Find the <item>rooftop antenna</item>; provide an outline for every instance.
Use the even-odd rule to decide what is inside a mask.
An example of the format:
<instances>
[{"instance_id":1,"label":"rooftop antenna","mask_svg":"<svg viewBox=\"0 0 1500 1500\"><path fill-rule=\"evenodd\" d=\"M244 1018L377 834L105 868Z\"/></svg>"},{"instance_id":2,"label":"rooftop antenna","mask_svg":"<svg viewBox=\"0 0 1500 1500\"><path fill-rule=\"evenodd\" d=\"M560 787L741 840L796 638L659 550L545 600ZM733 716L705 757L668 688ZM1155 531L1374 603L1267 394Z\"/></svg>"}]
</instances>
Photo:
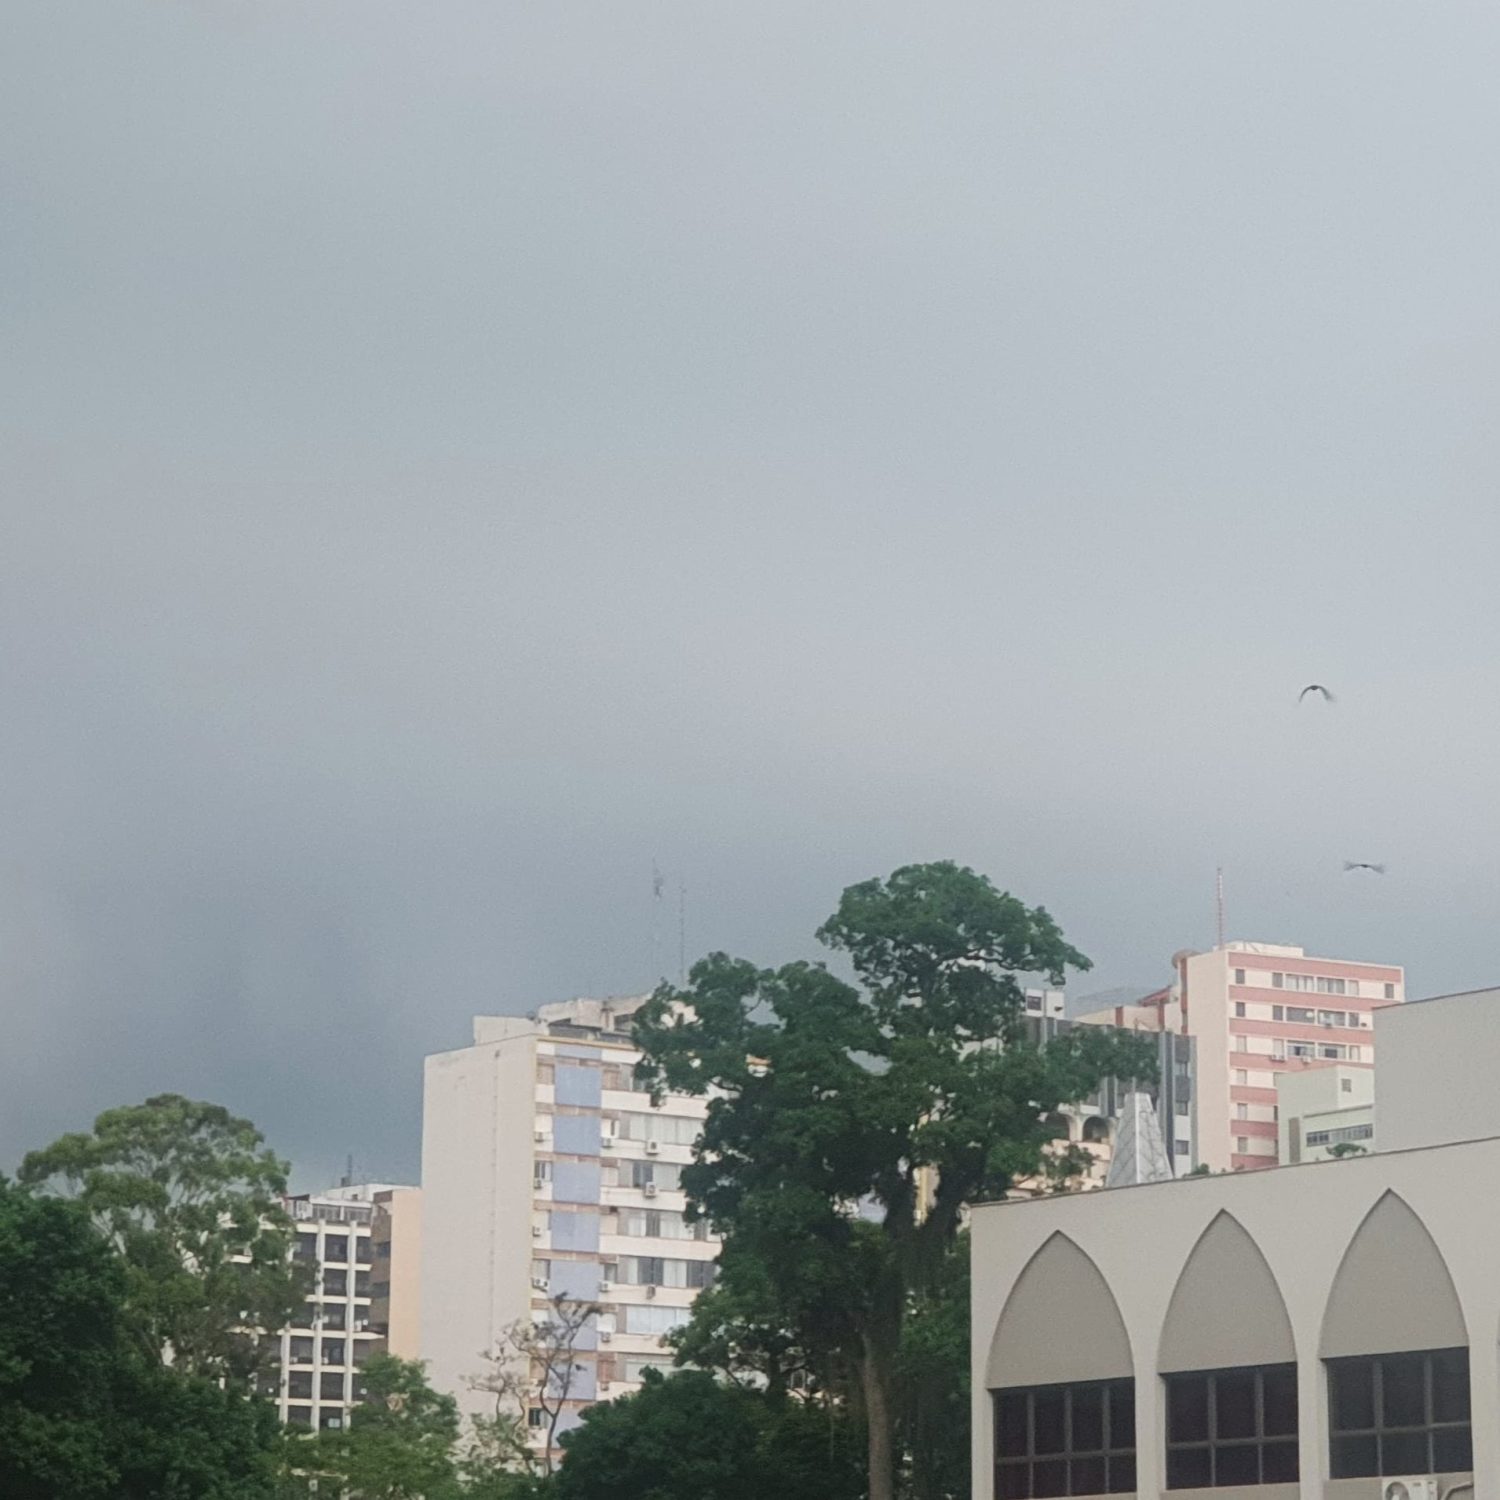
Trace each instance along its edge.
<instances>
[{"instance_id":1,"label":"rooftop antenna","mask_svg":"<svg viewBox=\"0 0 1500 1500\"><path fill-rule=\"evenodd\" d=\"M660 919L665 880L654 858L652 864L652 894L653 898L651 924L651 962L653 978L653 986L661 981L662 975L660 956Z\"/></svg>"},{"instance_id":2,"label":"rooftop antenna","mask_svg":"<svg viewBox=\"0 0 1500 1500\"><path fill-rule=\"evenodd\" d=\"M1217 946L1222 949L1226 943L1226 929L1223 867L1219 866L1216 873L1216 906L1217 928Z\"/></svg>"},{"instance_id":3,"label":"rooftop antenna","mask_svg":"<svg viewBox=\"0 0 1500 1500\"><path fill-rule=\"evenodd\" d=\"M345 1189L354 1185L354 1158L351 1152L346 1158L346 1164L345 1173L339 1185Z\"/></svg>"}]
</instances>

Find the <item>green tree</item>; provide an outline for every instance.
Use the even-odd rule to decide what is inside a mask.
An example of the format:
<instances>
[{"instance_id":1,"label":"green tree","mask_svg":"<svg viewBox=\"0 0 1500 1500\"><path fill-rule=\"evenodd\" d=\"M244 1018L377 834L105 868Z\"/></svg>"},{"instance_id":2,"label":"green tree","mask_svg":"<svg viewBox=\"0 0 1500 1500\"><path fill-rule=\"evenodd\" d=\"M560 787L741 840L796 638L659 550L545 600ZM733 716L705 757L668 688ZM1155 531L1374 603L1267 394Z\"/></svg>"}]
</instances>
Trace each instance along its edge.
<instances>
[{"instance_id":1,"label":"green tree","mask_svg":"<svg viewBox=\"0 0 1500 1500\"><path fill-rule=\"evenodd\" d=\"M1042 908L1030 908L970 870L945 862L913 866L849 888L817 936L852 964L854 984L811 962L769 970L717 953L694 965L686 990L663 986L640 1014L635 1035L646 1056L640 1071L656 1088L711 1095L705 1128L683 1182L693 1208L766 1269L791 1325L809 1348L836 1350L856 1373L867 1433L870 1500L894 1500L903 1458L898 1446L899 1396L894 1380L911 1307L939 1280L966 1203L1007 1194L1019 1180L1036 1178L1053 1153L1046 1115L1091 1093L1106 1076L1149 1078L1155 1065L1148 1044L1103 1028L1079 1027L1041 1045L1027 1031L1020 976L1038 973L1059 984L1066 968L1089 967Z\"/></svg>"},{"instance_id":2,"label":"green tree","mask_svg":"<svg viewBox=\"0 0 1500 1500\"><path fill-rule=\"evenodd\" d=\"M291 1227L281 1205L288 1167L271 1152L254 1126L217 1105L165 1094L99 1115L91 1133L72 1133L24 1158L20 1181L76 1198L119 1255L128 1275L127 1303L142 1350L174 1367L214 1378L246 1379L264 1366L272 1351L249 1331L278 1329L288 1321L306 1286L305 1272L290 1263Z\"/></svg>"},{"instance_id":3,"label":"green tree","mask_svg":"<svg viewBox=\"0 0 1500 1500\"><path fill-rule=\"evenodd\" d=\"M181 1371L163 1368L142 1352L130 1329L126 1308L128 1273L80 1206L40 1197L0 1179L0 1495L15 1500L271 1500L278 1439L274 1412L265 1402Z\"/></svg>"},{"instance_id":4,"label":"green tree","mask_svg":"<svg viewBox=\"0 0 1500 1500\"><path fill-rule=\"evenodd\" d=\"M765 1395L722 1384L703 1371L682 1371L667 1377L649 1370L640 1391L585 1411L582 1424L562 1437L565 1459L554 1480L557 1500L765 1500L857 1500L863 1489L856 1447L843 1429L830 1428L824 1413L798 1402L769 1400Z\"/></svg>"},{"instance_id":5,"label":"green tree","mask_svg":"<svg viewBox=\"0 0 1500 1500\"><path fill-rule=\"evenodd\" d=\"M319 1494L330 1481L336 1493L347 1492L364 1500L450 1500L460 1494L455 1449L461 1428L455 1398L432 1390L421 1363L378 1354L364 1365L365 1400L354 1408L347 1429L325 1431L291 1444L292 1468L317 1481Z\"/></svg>"}]
</instances>

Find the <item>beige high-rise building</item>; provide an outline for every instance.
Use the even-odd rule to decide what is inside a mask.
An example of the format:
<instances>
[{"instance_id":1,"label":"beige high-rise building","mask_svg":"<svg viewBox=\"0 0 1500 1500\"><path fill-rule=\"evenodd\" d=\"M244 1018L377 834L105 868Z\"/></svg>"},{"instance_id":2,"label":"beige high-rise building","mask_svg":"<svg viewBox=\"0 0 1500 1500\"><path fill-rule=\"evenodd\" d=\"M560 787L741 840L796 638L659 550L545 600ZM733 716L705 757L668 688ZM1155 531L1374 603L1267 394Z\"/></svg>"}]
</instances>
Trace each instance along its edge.
<instances>
[{"instance_id":1,"label":"beige high-rise building","mask_svg":"<svg viewBox=\"0 0 1500 1500\"><path fill-rule=\"evenodd\" d=\"M385 1351L397 1357L412 1360L420 1358L420 1276L422 1233L422 1195L419 1187L402 1186L377 1189L372 1196L375 1212L371 1238L372 1258L370 1323L383 1336Z\"/></svg>"},{"instance_id":2,"label":"beige high-rise building","mask_svg":"<svg viewBox=\"0 0 1500 1500\"><path fill-rule=\"evenodd\" d=\"M454 1395L467 1415L492 1411L494 1399L472 1387L508 1327L547 1319L554 1302L602 1309L586 1321L574 1344L575 1368L558 1432L577 1424L586 1405L634 1389L648 1366L671 1364L661 1337L687 1320L693 1299L713 1280L718 1243L685 1219L681 1178L706 1115L706 1101L670 1095L657 1109L632 1076L640 1054L630 1041L632 1018L645 996L548 1004L529 1017L476 1017L471 1046L427 1058L424 1083L421 1353L435 1386ZM529 1410L528 1421L540 1428L543 1413Z\"/></svg>"}]
</instances>

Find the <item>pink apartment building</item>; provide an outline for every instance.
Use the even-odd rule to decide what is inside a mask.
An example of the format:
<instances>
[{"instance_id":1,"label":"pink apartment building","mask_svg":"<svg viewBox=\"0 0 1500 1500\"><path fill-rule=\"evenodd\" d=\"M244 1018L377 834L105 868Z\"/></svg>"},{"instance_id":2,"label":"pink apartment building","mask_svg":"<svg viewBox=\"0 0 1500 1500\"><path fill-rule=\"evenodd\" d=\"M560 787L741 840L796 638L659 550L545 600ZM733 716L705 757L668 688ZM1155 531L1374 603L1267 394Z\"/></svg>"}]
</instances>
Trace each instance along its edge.
<instances>
[{"instance_id":1,"label":"pink apartment building","mask_svg":"<svg viewBox=\"0 0 1500 1500\"><path fill-rule=\"evenodd\" d=\"M1169 986L1130 1005L1117 1006L1081 1020L1179 1032L1195 1039L1196 1067L1191 1099L1196 1162L1216 1171L1266 1168L1277 1164L1276 1074L1285 1071L1338 1064L1371 1068L1374 1060L1374 1011L1404 1001L1404 970L1398 966L1311 957L1300 947L1233 941L1207 952L1182 952L1174 958L1175 979Z\"/></svg>"}]
</instances>

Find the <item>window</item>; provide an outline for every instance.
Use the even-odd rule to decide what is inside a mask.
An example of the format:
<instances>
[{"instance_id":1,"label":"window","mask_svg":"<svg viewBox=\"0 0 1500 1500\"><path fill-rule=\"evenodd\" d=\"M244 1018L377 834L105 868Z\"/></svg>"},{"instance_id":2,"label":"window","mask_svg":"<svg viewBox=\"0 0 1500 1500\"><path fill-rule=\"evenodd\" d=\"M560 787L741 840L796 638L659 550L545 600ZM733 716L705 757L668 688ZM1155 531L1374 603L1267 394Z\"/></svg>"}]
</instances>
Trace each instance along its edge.
<instances>
[{"instance_id":1,"label":"window","mask_svg":"<svg viewBox=\"0 0 1500 1500\"><path fill-rule=\"evenodd\" d=\"M346 1328L347 1304L341 1303L332 1303L321 1306L322 1325L325 1329L340 1330Z\"/></svg>"},{"instance_id":2,"label":"window","mask_svg":"<svg viewBox=\"0 0 1500 1500\"><path fill-rule=\"evenodd\" d=\"M1135 1490L1135 1424L1133 1380L1112 1381L993 1391L996 1465L995 1495L1001 1500L1028 1500L1043 1497L1131 1492Z\"/></svg>"},{"instance_id":3,"label":"window","mask_svg":"<svg viewBox=\"0 0 1500 1500\"><path fill-rule=\"evenodd\" d=\"M532 1429L539 1429L546 1425L546 1413L540 1408L533 1407L528 1409L527 1416L527 1426Z\"/></svg>"},{"instance_id":4,"label":"window","mask_svg":"<svg viewBox=\"0 0 1500 1500\"><path fill-rule=\"evenodd\" d=\"M347 1234L325 1236L323 1244L323 1257L325 1261L347 1262L348 1256L349 1238Z\"/></svg>"},{"instance_id":5,"label":"window","mask_svg":"<svg viewBox=\"0 0 1500 1500\"><path fill-rule=\"evenodd\" d=\"M338 1409L323 1408L320 1413L319 1427L324 1430L341 1430L344 1425L344 1413Z\"/></svg>"},{"instance_id":6,"label":"window","mask_svg":"<svg viewBox=\"0 0 1500 1500\"><path fill-rule=\"evenodd\" d=\"M1296 1369L1294 1363L1166 1376L1167 1412L1167 1489L1288 1483L1298 1481L1298 1426Z\"/></svg>"},{"instance_id":7,"label":"window","mask_svg":"<svg viewBox=\"0 0 1500 1500\"><path fill-rule=\"evenodd\" d=\"M1240 1103L1236 1105L1236 1118L1241 1121L1248 1120L1248 1105L1244 1103Z\"/></svg>"},{"instance_id":8,"label":"window","mask_svg":"<svg viewBox=\"0 0 1500 1500\"><path fill-rule=\"evenodd\" d=\"M293 1365L302 1364L310 1365L313 1361L314 1355L314 1341L312 1337L306 1336L293 1336L289 1339L288 1348L288 1363Z\"/></svg>"},{"instance_id":9,"label":"window","mask_svg":"<svg viewBox=\"0 0 1500 1500\"><path fill-rule=\"evenodd\" d=\"M313 1392L312 1387L312 1372L308 1370L291 1371L288 1376L287 1389L288 1396L294 1400L311 1401Z\"/></svg>"},{"instance_id":10,"label":"window","mask_svg":"<svg viewBox=\"0 0 1500 1500\"><path fill-rule=\"evenodd\" d=\"M671 1356L665 1353L658 1356L626 1356L623 1361L624 1381L637 1382L643 1379L647 1370L654 1369L660 1370L664 1373L670 1373L672 1366Z\"/></svg>"},{"instance_id":11,"label":"window","mask_svg":"<svg viewBox=\"0 0 1500 1500\"><path fill-rule=\"evenodd\" d=\"M1343 1093L1352 1093L1352 1080L1346 1078L1340 1081L1340 1091Z\"/></svg>"},{"instance_id":12,"label":"window","mask_svg":"<svg viewBox=\"0 0 1500 1500\"><path fill-rule=\"evenodd\" d=\"M1242 968L1236 968L1234 971L1234 978L1233 982L1237 985L1244 985L1246 982L1246 971Z\"/></svg>"},{"instance_id":13,"label":"window","mask_svg":"<svg viewBox=\"0 0 1500 1500\"><path fill-rule=\"evenodd\" d=\"M1234 1013L1236 1017L1242 1018L1246 1016L1246 1003L1238 1000L1235 1004Z\"/></svg>"},{"instance_id":14,"label":"window","mask_svg":"<svg viewBox=\"0 0 1500 1500\"><path fill-rule=\"evenodd\" d=\"M288 1406L286 1419L289 1426L310 1429L312 1425L312 1411L310 1406L302 1405Z\"/></svg>"},{"instance_id":15,"label":"window","mask_svg":"<svg viewBox=\"0 0 1500 1500\"><path fill-rule=\"evenodd\" d=\"M348 1281L348 1273L344 1270L337 1270L327 1269L323 1272L322 1283L323 1292L327 1296L342 1297L347 1295Z\"/></svg>"},{"instance_id":16,"label":"window","mask_svg":"<svg viewBox=\"0 0 1500 1500\"><path fill-rule=\"evenodd\" d=\"M1345 1478L1473 1470L1468 1350L1462 1348L1328 1360L1332 1478Z\"/></svg>"},{"instance_id":17,"label":"window","mask_svg":"<svg viewBox=\"0 0 1500 1500\"><path fill-rule=\"evenodd\" d=\"M687 1274L686 1281L689 1288L700 1290L710 1288L714 1283L717 1269L712 1261L690 1261L686 1263Z\"/></svg>"},{"instance_id":18,"label":"window","mask_svg":"<svg viewBox=\"0 0 1500 1500\"><path fill-rule=\"evenodd\" d=\"M1188 1158L1190 1154L1190 1143L1183 1140L1177 1140L1174 1144L1174 1156L1184 1159Z\"/></svg>"},{"instance_id":19,"label":"window","mask_svg":"<svg viewBox=\"0 0 1500 1500\"><path fill-rule=\"evenodd\" d=\"M320 1398L325 1401L342 1401L344 1396L344 1375L340 1372L324 1372L320 1377Z\"/></svg>"},{"instance_id":20,"label":"window","mask_svg":"<svg viewBox=\"0 0 1500 1500\"><path fill-rule=\"evenodd\" d=\"M1280 972L1273 972L1272 977L1272 985L1276 988L1284 988L1285 975Z\"/></svg>"},{"instance_id":21,"label":"window","mask_svg":"<svg viewBox=\"0 0 1500 1500\"><path fill-rule=\"evenodd\" d=\"M1320 1009L1317 1013L1318 1024L1325 1026L1333 1026L1342 1027L1346 1025L1346 1013L1342 1011L1333 1011Z\"/></svg>"},{"instance_id":22,"label":"window","mask_svg":"<svg viewBox=\"0 0 1500 1500\"><path fill-rule=\"evenodd\" d=\"M367 1266L372 1263L372 1238L367 1235L357 1235L354 1240L355 1257L357 1264ZM387 1242L386 1254L389 1255L389 1247Z\"/></svg>"},{"instance_id":23,"label":"window","mask_svg":"<svg viewBox=\"0 0 1500 1500\"><path fill-rule=\"evenodd\" d=\"M690 1315L689 1308L676 1308L655 1303L630 1305L623 1308L625 1333L642 1335L662 1335L686 1323Z\"/></svg>"},{"instance_id":24,"label":"window","mask_svg":"<svg viewBox=\"0 0 1500 1500\"><path fill-rule=\"evenodd\" d=\"M1359 1141L1372 1139L1374 1132L1373 1124L1365 1124L1311 1131L1307 1132L1306 1141L1307 1146L1317 1146Z\"/></svg>"},{"instance_id":25,"label":"window","mask_svg":"<svg viewBox=\"0 0 1500 1500\"><path fill-rule=\"evenodd\" d=\"M1283 1021L1285 1018L1285 1007L1281 1005L1272 1005L1272 1018L1276 1021Z\"/></svg>"},{"instance_id":26,"label":"window","mask_svg":"<svg viewBox=\"0 0 1500 1500\"><path fill-rule=\"evenodd\" d=\"M632 1112L621 1115L619 1133L622 1139L688 1146L694 1144L701 1133L703 1122L698 1119L653 1113Z\"/></svg>"},{"instance_id":27,"label":"window","mask_svg":"<svg viewBox=\"0 0 1500 1500\"><path fill-rule=\"evenodd\" d=\"M1236 1152L1241 1155L1249 1154L1250 1148L1249 1138L1240 1136L1236 1138Z\"/></svg>"},{"instance_id":28,"label":"window","mask_svg":"<svg viewBox=\"0 0 1500 1500\"><path fill-rule=\"evenodd\" d=\"M355 1274L354 1295L358 1297L368 1297L370 1293L371 1276L369 1271L364 1269L358 1269Z\"/></svg>"},{"instance_id":29,"label":"window","mask_svg":"<svg viewBox=\"0 0 1500 1500\"><path fill-rule=\"evenodd\" d=\"M1286 1017L1288 1021L1303 1024L1314 1024L1316 1012L1311 1008L1288 1006L1286 1010Z\"/></svg>"},{"instance_id":30,"label":"window","mask_svg":"<svg viewBox=\"0 0 1500 1500\"><path fill-rule=\"evenodd\" d=\"M621 1184L637 1188L653 1185L662 1190L676 1190L680 1184L680 1168L677 1164L643 1161L631 1161L628 1165L628 1180ZM626 1169L623 1165L620 1170L624 1173Z\"/></svg>"},{"instance_id":31,"label":"window","mask_svg":"<svg viewBox=\"0 0 1500 1500\"><path fill-rule=\"evenodd\" d=\"M322 1342L321 1353L321 1364L326 1365L344 1365L346 1357L346 1342L343 1338L335 1339L324 1338Z\"/></svg>"},{"instance_id":32,"label":"window","mask_svg":"<svg viewBox=\"0 0 1500 1500\"><path fill-rule=\"evenodd\" d=\"M1289 1041L1285 1044L1287 1057L1310 1059L1316 1057L1316 1046L1312 1043Z\"/></svg>"},{"instance_id":33,"label":"window","mask_svg":"<svg viewBox=\"0 0 1500 1500\"><path fill-rule=\"evenodd\" d=\"M1394 1000L1395 996L1395 987L1393 983L1385 983L1383 987L1383 992L1385 1000Z\"/></svg>"},{"instance_id":34,"label":"window","mask_svg":"<svg viewBox=\"0 0 1500 1500\"><path fill-rule=\"evenodd\" d=\"M301 1261L310 1261L316 1258L317 1235L313 1233L298 1233L293 1246L293 1259Z\"/></svg>"},{"instance_id":35,"label":"window","mask_svg":"<svg viewBox=\"0 0 1500 1500\"><path fill-rule=\"evenodd\" d=\"M1248 1084L1248 1071L1240 1068L1234 1071L1234 1083L1240 1086L1244 1086Z\"/></svg>"}]
</instances>

